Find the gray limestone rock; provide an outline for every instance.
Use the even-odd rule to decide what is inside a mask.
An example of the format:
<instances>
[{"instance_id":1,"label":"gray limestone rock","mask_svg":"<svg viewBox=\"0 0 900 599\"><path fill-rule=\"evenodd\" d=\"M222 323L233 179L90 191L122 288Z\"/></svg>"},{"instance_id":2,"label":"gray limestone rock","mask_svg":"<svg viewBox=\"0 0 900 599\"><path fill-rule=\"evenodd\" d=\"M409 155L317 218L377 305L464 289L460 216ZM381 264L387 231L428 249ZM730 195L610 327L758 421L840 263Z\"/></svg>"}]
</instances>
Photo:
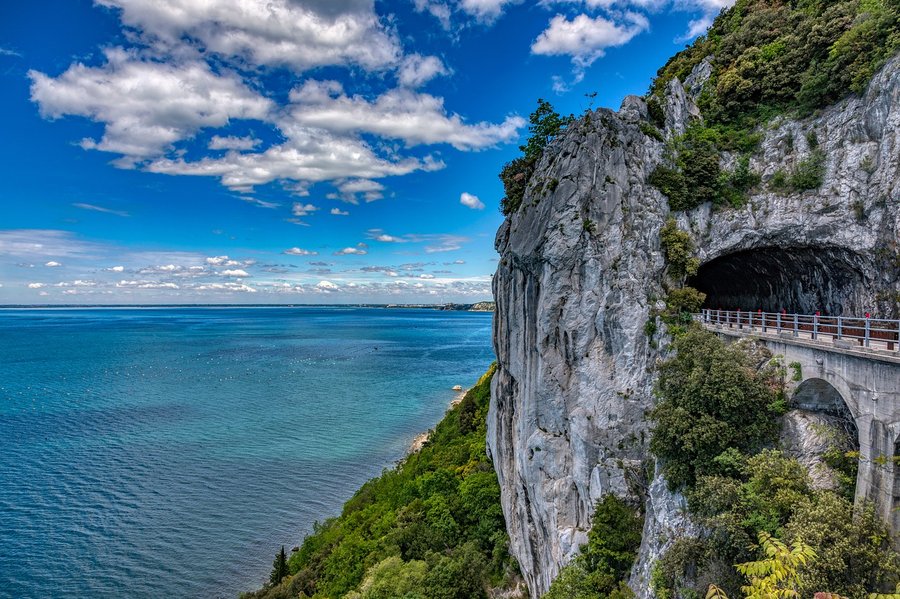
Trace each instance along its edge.
<instances>
[{"instance_id":1,"label":"gray limestone rock","mask_svg":"<svg viewBox=\"0 0 900 599\"><path fill-rule=\"evenodd\" d=\"M488 448L499 477L513 555L518 559L532 597L540 597L585 540L595 503L605 492L632 498L640 486L632 484L650 460L648 411L653 405L654 370L665 345L665 326L649 338L644 326L668 288L658 234L670 212L666 198L646 180L661 158L665 144L643 134L638 127L647 110L640 98L626 98L619 114L602 108L581 118L544 151L519 210L504 221L495 238L500 259L493 285L497 306L494 324L494 343L499 366L494 378L488 426ZM768 126L751 166L764 180L745 207L714 211L709 205L676 215L680 226L693 235L703 267L691 284L708 293L711 306L854 313L897 314L900 291L898 236L900 217L900 59L894 58L873 80L864 96L850 98L804 121L782 118ZM630 583L642 599L651 596L647 575L669 538L691 528L680 498L669 493L658 475L646 491L644 542ZM667 138L680 134L699 113L691 96L704 77L705 62L688 78L689 92L678 80L670 83L664 108ZM789 170L813 153L815 141L825 157L825 179L819 189L802 192L771 192L768 183L778 170Z\"/></svg>"},{"instance_id":2,"label":"gray limestone rock","mask_svg":"<svg viewBox=\"0 0 900 599\"><path fill-rule=\"evenodd\" d=\"M685 79L684 86L692 100L696 101L700 95L706 82L707 82L712 74L712 57L708 56L699 63Z\"/></svg>"},{"instance_id":3,"label":"gray limestone rock","mask_svg":"<svg viewBox=\"0 0 900 599\"><path fill-rule=\"evenodd\" d=\"M780 437L780 445L786 454L797 459L806 469L809 474L813 487L819 489L838 490L839 486L837 475L823 460L823 454L836 444L840 447L855 441L856 432L851 436L846 430L847 420L822 413L798 409L794 409L785 414Z\"/></svg>"}]
</instances>

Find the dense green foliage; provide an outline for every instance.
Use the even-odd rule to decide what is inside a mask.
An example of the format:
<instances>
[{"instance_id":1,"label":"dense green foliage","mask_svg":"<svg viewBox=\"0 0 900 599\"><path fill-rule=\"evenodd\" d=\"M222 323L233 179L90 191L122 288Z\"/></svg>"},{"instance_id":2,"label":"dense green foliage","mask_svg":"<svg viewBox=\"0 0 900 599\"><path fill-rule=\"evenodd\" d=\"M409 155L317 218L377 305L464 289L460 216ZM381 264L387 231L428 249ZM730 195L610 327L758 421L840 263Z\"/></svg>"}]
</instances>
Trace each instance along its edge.
<instances>
[{"instance_id":1,"label":"dense green foliage","mask_svg":"<svg viewBox=\"0 0 900 599\"><path fill-rule=\"evenodd\" d=\"M720 13L707 34L673 57L659 71L651 90L648 108L652 122L662 118L660 99L668 82L677 77L683 82L693 68L706 58L711 58L711 74L698 99L704 122L692 125L684 135L671 141L667 160L652 172L649 181L668 197L672 210L687 210L710 201L715 206L742 206L749 190L759 183L759 176L749 170L749 155L760 141L758 127L780 112L795 111L806 113L833 103L852 92L861 93L876 70L900 48L900 0L738 0L733 7ZM824 153L811 144L811 154L796 164L791 173L777 172L770 182L771 189L801 191L819 188L824 174ZM741 155L731 172L722 172L719 157L723 149Z\"/></svg>"},{"instance_id":2,"label":"dense green foliage","mask_svg":"<svg viewBox=\"0 0 900 599\"><path fill-rule=\"evenodd\" d=\"M887 529L869 506L855 511L851 501L831 491L813 489L804 466L776 450L766 450L745 460L732 474L702 477L688 495L691 511L710 534L702 540L693 538L688 544L693 551L668 554L660 571L660 580L673 588L684 582L683 571L699 563L710 563L713 559L729 563L751 560L759 556L753 544L760 532L780 538L789 543L802 542L815 550L816 559L799 569L799 596L812 596L815 592L825 591L860 599L872 591L895 583L900 570L900 558L891 548ZM722 585L733 590L737 587L737 579L725 577Z\"/></svg>"},{"instance_id":3,"label":"dense green foliage","mask_svg":"<svg viewBox=\"0 0 900 599\"><path fill-rule=\"evenodd\" d=\"M740 589L748 599L791 599L800 596L798 592L800 575L799 571L817 558L816 550L799 540L789 545L764 532L760 532L758 537L762 558L734 565L738 572L747 578L747 584ZM726 595L721 599L727 599Z\"/></svg>"},{"instance_id":4,"label":"dense green foliage","mask_svg":"<svg viewBox=\"0 0 900 599\"><path fill-rule=\"evenodd\" d=\"M694 328L674 340L676 355L661 366L658 390L661 401L651 414L656 423L651 444L671 485L684 490L692 516L704 531L703 537L679 539L656 563L651 581L659 599L692 598L703 595L712 582L730 596L738 596L744 581L732 565L740 563L756 563L764 557L756 542L761 535L787 545L808 547L816 557L796 567L798 596L807 598L817 592L829 592L856 599L883 588L892 588L900 575L900 557L892 548L887 529L869 505L854 510L851 494L813 488L806 467L772 447L782 406L779 379L788 373L738 344L727 345L710 333ZM850 473L856 466L850 462L859 456L837 441L827 461Z\"/></svg>"},{"instance_id":5,"label":"dense green foliage","mask_svg":"<svg viewBox=\"0 0 900 599\"><path fill-rule=\"evenodd\" d=\"M859 452L857 448L845 448L835 444L828 448L822 457L824 462L835 474L839 486L839 490L842 496L850 501L854 499L856 481L858 476L859 456Z\"/></svg>"},{"instance_id":6,"label":"dense green foliage","mask_svg":"<svg viewBox=\"0 0 900 599\"><path fill-rule=\"evenodd\" d=\"M538 161L542 155L545 147L552 139L560 134L574 120L574 116L563 117L555 111L550 103L542 98L537 100L538 105L535 111L530 115L528 128L530 135L525 145L519 146L524 155L505 164L499 176L503 184L505 194L501 201L501 211L505 216L516 212L521 204L528 184Z\"/></svg>"},{"instance_id":7,"label":"dense green foliage","mask_svg":"<svg viewBox=\"0 0 900 599\"><path fill-rule=\"evenodd\" d=\"M608 494L596 506L591 529L588 534L588 542L581 547L579 555L562 570L542 599L603 599L607 598L624 599L633 595L624 583L627 578L635 559L640 545L643 520L638 511L614 495Z\"/></svg>"},{"instance_id":8,"label":"dense green foliage","mask_svg":"<svg viewBox=\"0 0 900 599\"><path fill-rule=\"evenodd\" d=\"M712 131L695 124L687 130L684 135L676 139L671 150L673 166L660 166L650 175L650 182L668 196L670 205L673 210L685 210L707 202L719 203L720 193L718 187L721 172L719 164L719 153L713 137L708 133Z\"/></svg>"},{"instance_id":9,"label":"dense green foliage","mask_svg":"<svg viewBox=\"0 0 900 599\"><path fill-rule=\"evenodd\" d=\"M534 171L535 163L523 157L519 157L505 164L499 176L504 187L505 194L501 201L501 212L505 215L509 215L517 211L522 202L529 181Z\"/></svg>"},{"instance_id":10,"label":"dense green foliage","mask_svg":"<svg viewBox=\"0 0 900 599\"><path fill-rule=\"evenodd\" d=\"M464 599L485 597L488 586L502 586L518 571L507 551L507 535L500 505L498 481L485 452L486 420L493 366L437 426L421 451L410 455L401 464L366 483L344 507L342 515L317 525L289 561L291 575L279 585L247 596L274 599L302 596L335 599L343 597L370 599L401 597L408 599Z\"/></svg>"},{"instance_id":11,"label":"dense green foliage","mask_svg":"<svg viewBox=\"0 0 900 599\"><path fill-rule=\"evenodd\" d=\"M729 569L715 566L711 549L706 540L694 537L683 537L677 539L655 563L651 572L651 586L657 599L666 599L685 598L696 599L703 596L703 591L711 584L732 588L738 583L737 577Z\"/></svg>"},{"instance_id":12,"label":"dense green foliage","mask_svg":"<svg viewBox=\"0 0 900 599\"><path fill-rule=\"evenodd\" d=\"M682 135L668 143L666 161L651 172L649 182L667 196L672 210L679 211L687 210L708 202L717 207L727 205L738 207L746 201L747 192L759 182L759 176L749 169L749 154L742 154L731 173L720 168L720 149L735 145L735 138L715 128L696 122ZM750 147L756 146L757 138L753 137L749 142L741 142Z\"/></svg>"},{"instance_id":13,"label":"dense green foliage","mask_svg":"<svg viewBox=\"0 0 900 599\"><path fill-rule=\"evenodd\" d=\"M399 556L391 556L378 563L370 569L358 590L347 595L348 599L391 599L398 597L409 599L418 599L422 597L420 591L426 583L426 578L428 574L428 565L422 560L403 561Z\"/></svg>"},{"instance_id":14,"label":"dense green foliage","mask_svg":"<svg viewBox=\"0 0 900 599\"><path fill-rule=\"evenodd\" d=\"M789 180L789 185L796 190L800 191L816 189L821 186L825 171L825 155L823 151L815 148L808 157L796 164Z\"/></svg>"},{"instance_id":15,"label":"dense green foliage","mask_svg":"<svg viewBox=\"0 0 900 599\"><path fill-rule=\"evenodd\" d=\"M551 103L539 97L537 101L538 106L530 116L528 130L530 135L525 145L518 147L523 153L526 160L536 162L541 156L546 145L573 121L573 116L563 117L553 109Z\"/></svg>"},{"instance_id":16,"label":"dense green foliage","mask_svg":"<svg viewBox=\"0 0 900 599\"><path fill-rule=\"evenodd\" d=\"M691 322L692 314L699 312L706 298L705 294L690 286L684 286L685 279L696 274L699 267L699 259L694 256L695 246L689 233L678 228L675 218L669 218L660 231L660 241L668 267L668 274L681 286L669 291L665 300L667 308L661 313L655 311L653 316L660 316L670 327L667 332L676 336L683 332L684 326ZM644 330L651 336L655 329L655 320Z\"/></svg>"},{"instance_id":17,"label":"dense green foliage","mask_svg":"<svg viewBox=\"0 0 900 599\"><path fill-rule=\"evenodd\" d=\"M681 280L696 273L699 267L699 260L694 256L695 246L689 233L678 228L675 218L669 218L660 231L660 242L666 258L671 276L677 280Z\"/></svg>"},{"instance_id":18,"label":"dense green foliage","mask_svg":"<svg viewBox=\"0 0 900 599\"><path fill-rule=\"evenodd\" d=\"M706 299L707 295L690 286L680 288L671 290L666 297L666 312L662 315L665 322L671 325L675 324L679 324L683 325L691 322L692 315L698 313Z\"/></svg>"},{"instance_id":19,"label":"dense green foliage","mask_svg":"<svg viewBox=\"0 0 900 599\"><path fill-rule=\"evenodd\" d=\"M777 192L792 191L804 191L820 188L824 177L826 154L818 147L818 140L814 131L810 131L807 135L808 143L811 151L808 156L797 162L789 172L782 169L777 170L770 179L768 184L770 189Z\"/></svg>"},{"instance_id":20,"label":"dense green foliage","mask_svg":"<svg viewBox=\"0 0 900 599\"><path fill-rule=\"evenodd\" d=\"M661 102L658 97L652 96L647 100L647 109L650 122L656 127L662 129L665 124L665 114Z\"/></svg>"},{"instance_id":21,"label":"dense green foliage","mask_svg":"<svg viewBox=\"0 0 900 599\"><path fill-rule=\"evenodd\" d=\"M701 477L687 494L691 510L712 532L708 541L714 552L737 561L745 561L753 557L751 549L759 531L777 535L787 523L796 505L812 492L806 470L797 461L786 458L778 450L766 450L746 460L738 454L732 471L722 474Z\"/></svg>"},{"instance_id":22,"label":"dense green foliage","mask_svg":"<svg viewBox=\"0 0 900 599\"><path fill-rule=\"evenodd\" d=\"M655 424L650 448L661 460L662 468L671 487L692 486L699 476L721 473L727 467L721 461L729 456L728 449L748 453L775 439L777 424L774 417L781 409L777 382L771 368L759 372L752 356L739 344L726 345L713 334L698 328L692 328L672 342L676 356L661 364L658 391L660 401L650 414Z\"/></svg>"},{"instance_id":23,"label":"dense green foliage","mask_svg":"<svg viewBox=\"0 0 900 599\"><path fill-rule=\"evenodd\" d=\"M748 129L776 112L791 109L807 111L831 104L850 92L862 92L872 75L900 46L899 2L894 0L738 0L734 6L720 14L706 35L699 38L688 48L672 57L659 71L651 91L660 95L666 84L675 76L683 80L704 58L712 56L712 74L701 97L700 107L708 123Z\"/></svg>"},{"instance_id":24,"label":"dense green foliage","mask_svg":"<svg viewBox=\"0 0 900 599\"><path fill-rule=\"evenodd\" d=\"M894 588L900 575L900 556L892 549L887 529L870 505L855 510L852 502L833 493L820 491L812 493L793 506L793 513L784 530L784 538L789 541L800 539L814 548L818 558L800 572L801 596L811 596L822 589L847 597L863 599L871 592L886 588Z\"/></svg>"}]
</instances>

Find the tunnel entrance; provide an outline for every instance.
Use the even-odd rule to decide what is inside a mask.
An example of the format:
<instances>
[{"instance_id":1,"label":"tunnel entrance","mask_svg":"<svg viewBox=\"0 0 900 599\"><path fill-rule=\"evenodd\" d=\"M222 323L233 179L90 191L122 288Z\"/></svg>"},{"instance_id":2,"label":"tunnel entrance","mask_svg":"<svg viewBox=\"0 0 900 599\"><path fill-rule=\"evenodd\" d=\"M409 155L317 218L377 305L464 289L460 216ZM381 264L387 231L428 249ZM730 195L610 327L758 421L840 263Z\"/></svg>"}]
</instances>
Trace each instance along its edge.
<instances>
[{"instance_id":1,"label":"tunnel entrance","mask_svg":"<svg viewBox=\"0 0 900 599\"><path fill-rule=\"evenodd\" d=\"M701 265L696 275L688 279L688 284L707 294L705 308L715 309L781 312L811 314L818 310L824 315L848 315L864 311L863 295L866 285L860 268L864 258L854 252L842 248L824 247L762 247L749 250L744 250L721 256Z\"/></svg>"}]
</instances>

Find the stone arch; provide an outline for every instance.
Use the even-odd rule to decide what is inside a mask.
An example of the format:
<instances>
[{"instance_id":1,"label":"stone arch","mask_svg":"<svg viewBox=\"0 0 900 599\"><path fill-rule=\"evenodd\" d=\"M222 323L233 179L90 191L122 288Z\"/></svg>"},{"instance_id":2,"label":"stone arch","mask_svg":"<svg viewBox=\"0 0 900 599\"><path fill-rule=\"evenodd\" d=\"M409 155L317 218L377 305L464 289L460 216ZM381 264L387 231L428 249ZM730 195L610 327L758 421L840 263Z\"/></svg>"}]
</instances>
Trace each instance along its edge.
<instances>
[{"instance_id":1,"label":"stone arch","mask_svg":"<svg viewBox=\"0 0 900 599\"><path fill-rule=\"evenodd\" d=\"M822 412L834 416L845 418L855 423L858 414L857 403L853 398L847 385L834 377L823 378L815 377L808 377L796 386L792 398L792 404L798 408L815 412Z\"/></svg>"},{"instance_id":2,"label":"stone arch","mask_svg":"<svg viewBox=\"0 0 900 599\"><path fill-rule=\"evenodd\" d=\"M865 419L860 419L849 399L849 389L845 390L846 396L830 381L823 378L811 377L804 380L796 387L791 400L792 407L801 411L814 412L820 415L818 424L825 425L837 431L837 437L825 436L813 428L814 436L820 444L817 451L822 452L831 447L837 441L842 450L851 450L859 452L862 448L863 439L860 433L867 429ZM863 475L864 468L860 467L857 472L855 487L855 494L868 493L868 489L864 488L866 479ZM839 440L842 436L849 445L844 446L844 442ZM822 459L821 454L818 459Z\"/></svg>"}]
</instances>

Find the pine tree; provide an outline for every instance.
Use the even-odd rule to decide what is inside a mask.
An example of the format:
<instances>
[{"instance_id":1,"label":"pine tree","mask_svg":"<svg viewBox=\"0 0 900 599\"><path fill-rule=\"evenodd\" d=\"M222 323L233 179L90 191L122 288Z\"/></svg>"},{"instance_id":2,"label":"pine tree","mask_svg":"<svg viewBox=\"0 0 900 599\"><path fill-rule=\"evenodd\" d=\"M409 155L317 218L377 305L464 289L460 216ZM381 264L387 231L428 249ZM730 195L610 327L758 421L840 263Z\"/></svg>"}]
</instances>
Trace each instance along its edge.
<instances>
[{"instance_id":1,"label":"pine tree","mask_svg":"<svg viewBox=\"0 0 900 599\"><path fill-rule=\"evenodd\" d=\"M570 124L574 121L574 116L563 117L553 109L551 103L539 97L537 109L530 115L528 130L531 134L526 145L522 145L519 149L525 154L525 159L533 164L538 160L544 148L553 138L559 134Z\"/></svg>"},{"instance_id":2,"label":"pine tree","mask_svg":"<svg viewBox=\"0 0 900 599\"><path fill-rule=\"evenodd\" d=\"M282 546L273 563L273 569L270 578L270 582L274 585L279 584L283 578L289 574L286 554L284 546Z\"/></svg>"}]
</instances>

